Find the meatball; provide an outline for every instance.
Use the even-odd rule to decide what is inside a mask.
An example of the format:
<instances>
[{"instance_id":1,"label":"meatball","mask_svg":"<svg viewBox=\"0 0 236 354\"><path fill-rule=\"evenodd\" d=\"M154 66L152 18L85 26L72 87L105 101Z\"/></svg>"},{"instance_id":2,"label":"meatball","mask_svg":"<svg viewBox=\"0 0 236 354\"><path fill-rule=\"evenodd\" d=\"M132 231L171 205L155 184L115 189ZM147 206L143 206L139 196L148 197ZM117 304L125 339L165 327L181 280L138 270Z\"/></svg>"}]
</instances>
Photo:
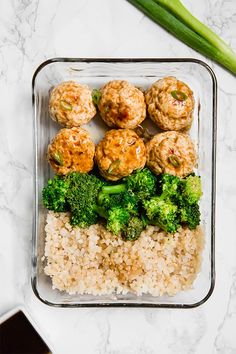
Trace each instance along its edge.
<instances>
[{"instance_id":1,"label":"meatball","mask_svg":"<svg viewBox=\"0 0 236 354\"><path fill-rule=\"evenodd\" d=\"M193 143L190 138L187 134L173 131L169 131L167 132L155 135L146 145L147 151L147 166L157 175L161 173L167 173L181 177L184 177L189 174L192 173L197 161L197 157Z\"/></svg>"},{"instance_id":2,"label":"meatball","mask_svg":"<svg viewBox=\"0 0 236 354\"><path fill-rule=\"evenodd\" d=\"M183 82L178 80L174 77L165 77L155 82L149 89L146 93L146 100L148 112L150 117L161 129L166 130L186 130L190 128L192 123L194 106L194 100L193 93L189 87Z\"/></svg>"},{"instance_id":3,"label":"meatball","mask_svg":"<svg viewBox=\"0 0 236 354\"><path fill-rule=\"evenodd\" d=\"M101 90L101 98L98 104L98 107L102 118L107 125L111 127L116 127L120 128L133 129L139 125L146 117L146 108L144 94L137 88L132 85L128 82L119 80L115 80L107 83Z\"/></svg>"},{"instance_id":4,"label":"meatball","mask_svg":"<svg viewBox=\"0 0 236 354\"><path fill-rule=\"evenodd\" d=\"M111 130L106 133L104 137L96 147L95 159L98 165L101 175L105 178L109 180L115 181L120 179L131 174L134 170L138 169L143 168L146 162L146 150L145 146L143 142L134 131L126 129L121 129L117 130Z\"/></svg>"},{"instance_id":5,"label":"meatball","mask_svg":"<svg viewBox=\"0 0 236 354\"><path fill-rule=\"evenodd\" d=\"M57 174L61 174L63 175L73 171L84 173L89 172L93 167L94 162L93 162L95 151L95 145L91 139L90 135L86 130L82 128L77 128L75 127L70 129L68 128L61 129L48 146L47 155L48 160L51 166Z\"/></svg>"},{"instance_id":6,"label":"meatball","mask_svg":"<svg viewBox=\"0 0 236 354\"><path fill-rule=\"evenodd\" d=\"M93 103L92 98L91 91L87 85L82 85L77 83L73 81L68 81L60 84L53 89L50 96L49 105L49 111L51 118L60 124L67 127L80 126L87 123L94 117L96 113L96 109Z\"/></svg>"}]
</instances>

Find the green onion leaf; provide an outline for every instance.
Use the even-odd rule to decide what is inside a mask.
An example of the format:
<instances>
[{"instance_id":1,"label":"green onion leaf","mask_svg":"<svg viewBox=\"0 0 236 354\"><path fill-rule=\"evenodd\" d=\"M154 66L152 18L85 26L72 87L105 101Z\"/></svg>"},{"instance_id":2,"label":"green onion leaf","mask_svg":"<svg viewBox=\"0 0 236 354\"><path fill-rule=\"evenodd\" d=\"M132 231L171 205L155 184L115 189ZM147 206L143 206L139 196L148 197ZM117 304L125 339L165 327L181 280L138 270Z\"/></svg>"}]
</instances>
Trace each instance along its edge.
<instances>
[{"instance_id":1,"label":"green onion leaf","mask_svg":"<svg viewBox=\"0 0 236 354\"><path fill-rule=\"evenodd\" d=\"M175 90L171 92L172 97L177 100L180 101L184 101L186 100L188 96L182 91L178 90Z\"/></svg>"},{"instance_id":2,"label":"green onion leaf","mask_svg":"<svg viewBox=\"0 0 236 354\"><path fill-rule=\"evenodd\" d=\"M61 107L65 110L67 110L71 111L73 107L72 106L71 104L64 100L61 100L60 103Z\"/></svg>"},{"instance_id":3,"label":"green onion leaf","mask_svg":"<svg viewBox=\"0 0 236 354\"><path fill-rule=\"evenodd\" d=\"M118 159L116 160L113 162L112 162L107 171L108 174L111 174L114 170L118 168L121 162L122 161Z\"/></svg>"},{"instance_id":4,"label":"green onion leaf","mask_svg":"<svg viewBox=\"0 0 236 354\"><path fill-rule=\"evenodd\" d=\"M180 161L177 155L173 154L168 157L168 162L173 166L177 168L181 165Z\"/></svg>"},{"instance_id":5,"label":"green onion leaf","mask_svg":"<svg viewBox=\"0 0 236 354\"><path fill-rule=\"evenodd\" d=\"M97 105L98 105L102 95L100 91L101 90L95 89L93 89L92 94L92 99L94 104Z\"/></svg>"},{"instance_id":6,"label":"green onion leaf","mask_svg":"<svg viewBox=\"0 0 236 354\"><path fill-rule=\"evenodd\" d=\"M59 152L55 152L52 157L56 164L60 166L64 166L62 165L64 164L62 154Z\"/></svg>"}]
</instances>

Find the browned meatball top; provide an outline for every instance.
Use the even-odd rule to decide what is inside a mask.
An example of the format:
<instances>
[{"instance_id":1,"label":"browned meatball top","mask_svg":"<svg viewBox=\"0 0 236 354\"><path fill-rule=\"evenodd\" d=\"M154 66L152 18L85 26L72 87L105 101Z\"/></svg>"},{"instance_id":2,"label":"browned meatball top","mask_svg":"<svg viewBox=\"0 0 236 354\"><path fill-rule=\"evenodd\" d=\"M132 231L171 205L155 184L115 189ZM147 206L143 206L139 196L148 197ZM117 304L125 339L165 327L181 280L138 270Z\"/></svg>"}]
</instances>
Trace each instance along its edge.
<instances>
[{"instance_id":1,"label":"browned meatball top","mask_svg":"<svg viewBox=\"0 0 236 354\"><path fill-rule=\"evenodd\" d=\"M49 103L49 112L52 119L56 121L60 124L68 127L79 126L87 123L94 117L96 113L96 109L93 103L92 98L91 92L90 88L86 85L82 85L72 81L67 82L63 82L56 86L51 93Z\"/></svg>"},{"instance_id":2,"label":"browned meatball top","mask_svg":"<svg viewBox=\"0 0 236 354\"><path fill-rule=\"evenodd\" d=\"M89 172L93 167L93 160L95 152L95 145L91 139L90 135L85 129L79 128L65 128L60 130L49 145L48 147L47 156L49 162L51 166L57 174L61 174L63 175L75 171L83 173Z\"/></svg>"},{"instance_id":3,"label":"browned meatball top","mask_svg":"<svg viewBox=\"0 0 236 354\"><path fill-rule=\"evenodd\" d=\"M111 130L106 133L104 137L96 147L96 151L95 158L102 176L109 180L113 180L113 181L121 179L123 177L130 175L135 169L143 168L146 162L146 150L145 146L143 142L137 135L134 131L127 129L120 129L118 130Z\"/></svg>"},{"instance_id":4,"label":"browned meatball top","mask_svg":"<svg viewBox=\"0 0 236 354\"><path fill-rule=\"evenodd\" d=\"M197 161L197 157L193 143L188 135L186 134L173 131L169 131L167 132L155 135L146 145L147 151L147 165L154 173L158 174L163 173L167 173L178 176L183 177L191 173L192 173Z\"/></svg>"},{"instance_id":5,"label":"browned meatball top","mask_svg":"<svg viewBox=\"0 0 236 354\"><path fill-rule=\"evenodd\" d=\"M166 77L155 82L149 89L146 93L146 101L149 114L151 118L161 129L166 130L176 130L189 129L191 125L193 117L194 101L193 93L191 89L183 82L178 80L174 77Z\"/></svg>"},{"instance_id":6,"label":"browned meatball top","mask_svg":"<svg viewBox=\"0 0 236 354\"><path fill-rule=\"evenodd\" d=\"M128 82L119 80L115 80L109 82L100 90L102 95L100 100L98 106L101 116L104 121L108 126L113 127L133 129L139 125L146 117L146 108L144 94L137 88Z\"/></svg>"}]
</instances>

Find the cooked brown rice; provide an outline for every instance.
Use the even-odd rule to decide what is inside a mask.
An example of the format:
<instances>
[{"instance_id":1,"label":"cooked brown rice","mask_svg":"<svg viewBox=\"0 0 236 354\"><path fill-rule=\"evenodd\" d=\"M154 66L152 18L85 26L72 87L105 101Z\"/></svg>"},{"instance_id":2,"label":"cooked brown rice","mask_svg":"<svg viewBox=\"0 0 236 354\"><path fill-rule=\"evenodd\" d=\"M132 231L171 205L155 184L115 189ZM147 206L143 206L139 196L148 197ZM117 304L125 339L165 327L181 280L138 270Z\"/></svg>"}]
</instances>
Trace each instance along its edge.
<instances>
[{"instance_id":1,"label":"cooked brown rice","mask_svg":"<svg viewBox=\"0 0 236 354\"><path fill-rule=\"evenodd\" d=\"M182 228L174 234L168 234L157 227L149 226L141 235L139 239L133 242L125 241L109 232L102 225L98 224L91 226L87 229L73 228L69 223L69 214L63 213L47 212L45 254L46 260L45 273L51 277L53 288L70 293L101 295L114 293L123 294L130 292L140 295L144 293L149 293L155 296L159 296L164 294L173 295L180 291L190 289L200 268L201 256L201 251L203 247L203 232L199 226L195 231L187 228Z\"/></svg>"}]
</instances>

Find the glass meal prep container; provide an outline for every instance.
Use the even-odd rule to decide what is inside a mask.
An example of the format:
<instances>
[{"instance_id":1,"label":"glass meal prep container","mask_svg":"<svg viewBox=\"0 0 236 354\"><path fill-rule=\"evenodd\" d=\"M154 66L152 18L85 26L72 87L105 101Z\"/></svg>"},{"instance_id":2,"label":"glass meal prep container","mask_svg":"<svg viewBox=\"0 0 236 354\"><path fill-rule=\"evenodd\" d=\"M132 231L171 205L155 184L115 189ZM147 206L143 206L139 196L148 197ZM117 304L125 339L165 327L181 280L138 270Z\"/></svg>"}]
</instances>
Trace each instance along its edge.
<instances>
[{"instance_id":1,"label":"glass meal prep container","mask_svg":"<svg viewBox=\"0 0 236 354\"><path fill-rule=\"evenodd\" d=\"M32 86L33 109L34 113L34 146L35 158L34 181L35 192L34 203L33 238L32 263L32 287L35 294L41 301L48 305L60 307L104 306L191 308L204 303L210 296L214 288L215 276L215 261L214 248L215 226L215 164L216 142L216 115L217 87L216 78L210 67L202 61L194 59L88 59L66 58L55 58L46 61L39 66L33 75ZM201 215L201 222L205 235L205 244L202 254L202 262L200 271L190 290L182 291L174 296L162 296L156 297L146 294L140 296L130 293L123 295L105 295L99 296L71 294L52 289L51 278L44 273L45 260L43 260L44 250L46 210L43 206L41 196L42 188L53 174L51 169L46 159L46 152L48 144L57 131L62 128L49 117L48 108L49 94L54 86L64 81L72 80L87 84L93 88L98 88L108 81L116 79L126 80L137 86L145 89L157 80L165 76L174 76L188 84L193 91L195 100L195 104L193 124L190 131L190 136L194 140L198 155L198 164L197 173L202 177L203 195L200 203ZM91 134L96 144L103 136L104 132L108 129L99 117L95 117L86 127Z\"/></svg>"}]
</instances>

